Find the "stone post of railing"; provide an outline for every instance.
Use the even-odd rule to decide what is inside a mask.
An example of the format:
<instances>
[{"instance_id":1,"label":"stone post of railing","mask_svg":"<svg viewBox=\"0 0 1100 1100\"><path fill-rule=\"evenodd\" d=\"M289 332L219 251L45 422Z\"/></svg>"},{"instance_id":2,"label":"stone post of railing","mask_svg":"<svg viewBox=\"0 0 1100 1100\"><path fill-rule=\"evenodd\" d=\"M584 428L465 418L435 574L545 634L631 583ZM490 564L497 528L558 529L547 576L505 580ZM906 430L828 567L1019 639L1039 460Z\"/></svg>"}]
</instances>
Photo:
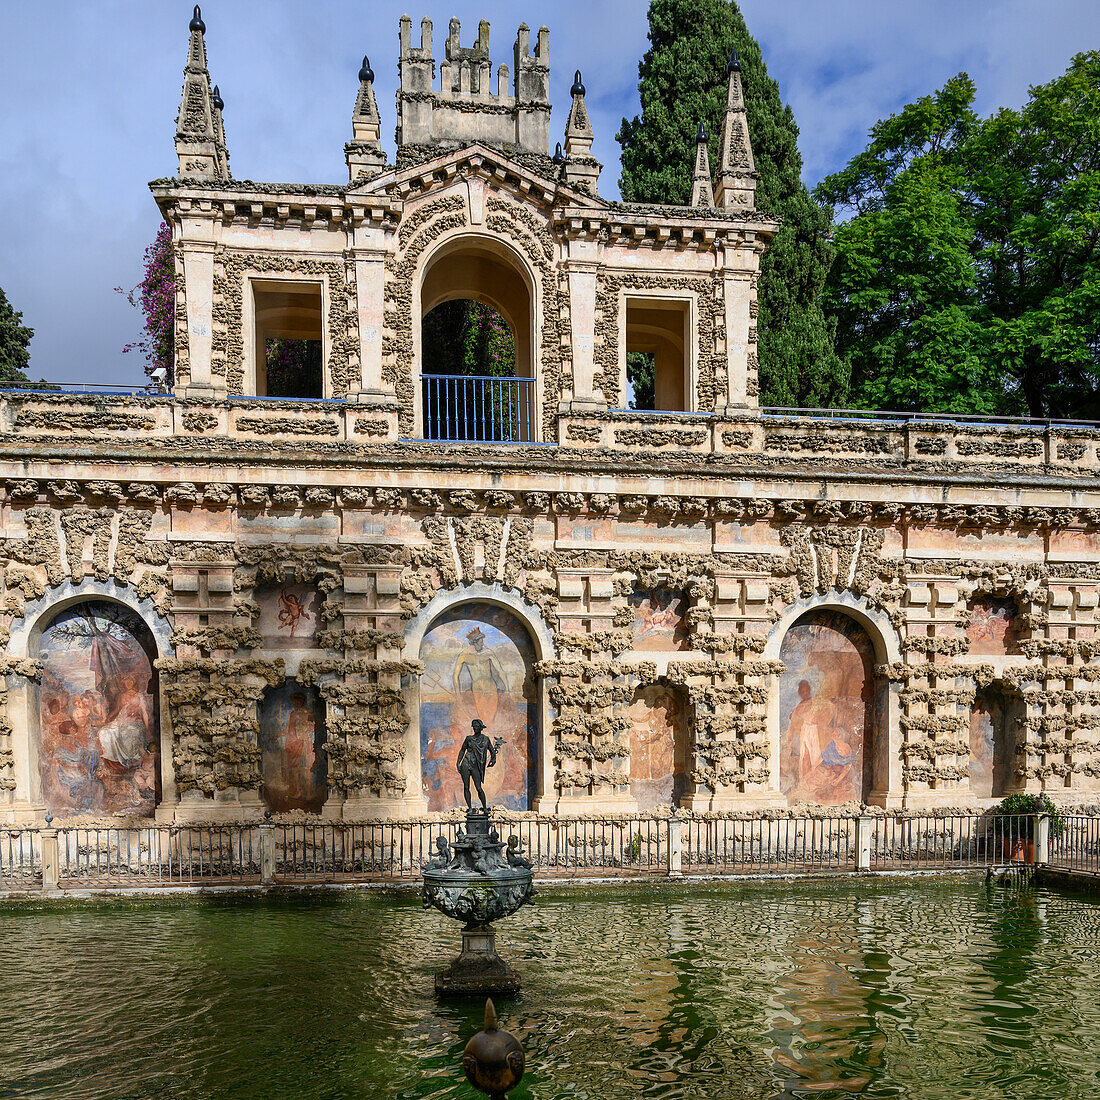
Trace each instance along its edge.
<instances>
[{"instance_id":1,"label":"stone post of railing","mask_svg":"<svg viewBox=\"0 0 1100 1100\"><path fill-rule=\"evenodd\" d=\"M1035 830L1034 863L1038 865L1046 864L1049 860L1050 824L1050 816L1046 813L1036 814Z\"/></svg>"},{"instance_id":2,"label":"stone post of railing","mask_svg":"<svg viewBox=\"0 0 1100 1100\"><path fill-rule=\"evenodd\" d=\"M260 843L260 853L261 885L272 885L275 881L275 847L274 828L269 822L259 825Z\"/></svg>"},{"instance_id":3,"label":"stone post of railing","mask_svg":"<svg viewBox=\"0 0 1100 1100\"><path fill-rule=\"evenodd\" d=\"M872 818L861 816L856 819L856 871L869 871L871 866L871 850Z\"/></svg>"},{"instance_id":4,"label":"stone post of railing","mask_svg":"<svg viewBox=\"0 0 1100 1100\"><path fill-rule=\"evenodd\" d=\"M41 846L42 866L42 885L43 893L52 894L59 892L58 878L59 866L58 831L52 827L52 815L46 814L46 827L41 829L39 833Z\"/></svg>"},{"instance_id":5,"label":"stone post of railing","mask_svg":"<svg viewBox=\"0 0 1100 1100\"><path fill-rule=\"evenodd\" d=\"M682 877L682 847L683 825L681 821L673 815L668 820L667 871L668 877Z\"/></svg>"}]
</instances>

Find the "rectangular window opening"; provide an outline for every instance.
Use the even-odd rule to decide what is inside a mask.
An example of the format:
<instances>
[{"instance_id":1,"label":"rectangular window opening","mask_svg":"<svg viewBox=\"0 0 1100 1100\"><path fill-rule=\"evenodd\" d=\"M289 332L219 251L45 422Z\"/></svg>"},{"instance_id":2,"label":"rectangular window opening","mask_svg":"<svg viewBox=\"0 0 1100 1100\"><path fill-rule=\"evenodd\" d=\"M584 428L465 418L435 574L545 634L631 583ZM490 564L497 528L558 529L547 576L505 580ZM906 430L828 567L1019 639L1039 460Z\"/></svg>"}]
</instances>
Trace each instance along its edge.
<instances>
[{"instance_id":1,"label":"rectangular window opening","mask_svg":"<svg viewBox=\"0 0 1100 1100\"><path fill-rule=\"evenodd\" d=\"M255 325L255 392L257 396L291 399L313 399L325 397L321 285L317 283L266 282L253 285Z\"/></svg>"},{"instance_id":2,"label":"rectangular window opening","mask_svg":"<svg viewBox=\"0 0 1100 1100\"><path fill-rule=\"evenodd\" d=\"M691 411L691 398L689 348L689 302L685 300L656 299L628 299L626 303L626 360L627 380L630 391L629 407L638 410L681 412Z\"/></svg>"}]
</instances>

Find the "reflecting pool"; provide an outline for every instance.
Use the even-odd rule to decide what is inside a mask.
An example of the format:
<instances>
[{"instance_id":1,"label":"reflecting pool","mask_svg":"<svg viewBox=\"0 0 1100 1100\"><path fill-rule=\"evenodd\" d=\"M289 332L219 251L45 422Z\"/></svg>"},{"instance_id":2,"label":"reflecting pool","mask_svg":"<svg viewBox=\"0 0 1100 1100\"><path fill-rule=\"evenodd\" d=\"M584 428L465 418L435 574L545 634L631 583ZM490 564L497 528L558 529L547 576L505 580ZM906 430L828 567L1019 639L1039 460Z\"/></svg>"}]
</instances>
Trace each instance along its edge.
<instances>
[{"instance_id":1,"label":"reflecting pool","mask_svg":"<svg viewBox=\"0 0 1100 1100\"><path fill-rule=\"evenodd\" d=\"M674 888L542 889L537 906L500 924L500 948L521 968L526 992L498 1005L503 1025L522 1036L529 1072L513 1099L892 1097L916 1100L1018 1097L1091 1098L1100 1089L1100 904L1048 891L994 887L973 879L928 879L734 884ZM63 911L31 903L0 908L0 1097L9 1098L446 1098L476 1095L459 1079L461 1047L480 1024L482 1003L438 1003L432 991L432 972L457 948L457 928L413 898L351 893L321 898L104 902Z\"/></svg>"}]
</instances>

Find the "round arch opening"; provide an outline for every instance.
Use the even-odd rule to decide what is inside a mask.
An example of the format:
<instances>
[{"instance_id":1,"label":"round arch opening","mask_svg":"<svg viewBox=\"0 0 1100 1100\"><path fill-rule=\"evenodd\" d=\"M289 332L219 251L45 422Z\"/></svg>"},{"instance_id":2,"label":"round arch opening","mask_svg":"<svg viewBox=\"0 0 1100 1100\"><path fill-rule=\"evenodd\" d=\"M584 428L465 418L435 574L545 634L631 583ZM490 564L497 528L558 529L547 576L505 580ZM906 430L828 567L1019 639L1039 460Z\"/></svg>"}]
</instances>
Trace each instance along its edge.
<instances>
[{"instance_id":1,"label":"round arch opening","mask_svg":"<svg viewBox=\"0 0 1100 1100\"><path fill-rule=\"evenodd\" d=\"M419 713L422 789L429 811L442 811L465 806L464 783L457 770L458 755L475 719L484 723L486 734L494 744L495 764L485 770L484 790L490 804L513 810L531 809L537 792L538 694L535 672L536 648L531 634L518 616L503 606L480 600L455 604L433 619L420 643L421 672ZM469 789L474 805L479 804L473 783Z\"/></svg>"},{"instance_id":2,"label":"round arch opening","mask_svg":"<svg viewBox=\"0 0 1100 1100\"><path fill-rule=\"evenodd\" d=\"M780 790L790 804L838 805L869 802L872 793L883 787L888 765L885 756L884 690L875 684L875 646L869 633L856 618L831 608L804 612L789 626L781 642L779 657L785 668L780 677L779 726L779 768Z\"/></svg>"},{"instance_id":3,"label":"round arch opening","mask_svg":"<svg viewBox=\"0 0 1100 1100\"><path fill-rule=\"evenodd\" d=\"M491 236L463 234L444 243L428 258L420 284L418 345L422 393L421 411L425 438L517 442L534 440L537 420L535 382L535 282L526 264L509 246ZM454 366L455 354L425 355L425 350L442 340L475 339L485 344L481 354L469 357L480 366ZM457 310L457 303L467 303L467 310ZM442 318L450 319L451 325L441 326ZM456 308L440 310L453 302Z\"/></svg>"},{"instance_id":4,"label":"round arch opening","mask_svg":"<svg viewBox=\"0 0 1100 1100\"><path fill-rule=\"evenodd\" d=\"M160 722L156 640L150 627L133 609L117 601L97 598L72 602L51 614L35 638L35 656L42 661L42 675L35 691L35 752L41 799L56 818L78 815L153 817L161 796Z\"/></svg>"}]
</instances>

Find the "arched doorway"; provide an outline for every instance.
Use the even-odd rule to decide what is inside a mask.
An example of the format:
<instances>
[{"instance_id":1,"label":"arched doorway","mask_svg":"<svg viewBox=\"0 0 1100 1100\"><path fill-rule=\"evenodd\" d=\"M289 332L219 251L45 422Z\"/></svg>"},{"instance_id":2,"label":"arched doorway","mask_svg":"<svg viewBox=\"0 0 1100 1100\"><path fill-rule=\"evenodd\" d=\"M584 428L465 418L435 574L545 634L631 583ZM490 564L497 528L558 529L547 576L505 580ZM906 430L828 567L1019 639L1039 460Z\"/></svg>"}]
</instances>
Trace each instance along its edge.
<instances>
[{"instance_id":1,"label":"arched doorway","mask_svg":"<svg viewBox=\"0 0 1100 1100\"><path fill-rule=\"evenodd\" d=\"M486 772L485 791L490 803L514 810L530 809L535 796L538 711L534 672L535 650L532 638L520 619L506 608L484 601L473 601L452 606L432 621L421 642L420 721L422 790L430 811L445 810L465 805L462 781L456 769L457 755L474 719L481 719L494 745L498 740L496 765Z\"/></svg>"},{"instance_id":2,"label":"arched doorway","mask_svg":"<svg viewBox=\"0 0 1100 1100\"><path fill-rule=\"evenodd\" d=\"M51 617L38 638L37 655L44 665L37 691L37 768L43 802L55 817L83 814L152 817L161 798L159 700L155 662L158 653L151 630L135 611L118 602L96 599L71 603Z\"/></svg>"},{"instance_id":3,"label":"arched doorway","mask_svg":"<svg viewBox=\"0 0 1100 1100\"><path fill-rule=\"evenodd\" d=\"M534 347L534 285L524 263L507 247L491 237L462 236L446 243L432 257L425 270L420 288L420 357L424 438L488 441L528 441L535 438L536 414ZM458 340L484 344L483 354L466 357L439 353L440 342L453 344Z\"/></svg>"},{"instance_id":4,"label":"arched doorway","mask_svg":"<svg viewBox=\"0 0 1100 1100\"><path fill-rule=\"evenodd\" d=\"M786 667L780 678L780 789L790 803L801 802L828 805L867 801L873 788L875 723L874 650L870 637L859 623L841 612L825 609L804 613L790 627L782 640L780 659Z\"/></svg>"}]
</instances>

